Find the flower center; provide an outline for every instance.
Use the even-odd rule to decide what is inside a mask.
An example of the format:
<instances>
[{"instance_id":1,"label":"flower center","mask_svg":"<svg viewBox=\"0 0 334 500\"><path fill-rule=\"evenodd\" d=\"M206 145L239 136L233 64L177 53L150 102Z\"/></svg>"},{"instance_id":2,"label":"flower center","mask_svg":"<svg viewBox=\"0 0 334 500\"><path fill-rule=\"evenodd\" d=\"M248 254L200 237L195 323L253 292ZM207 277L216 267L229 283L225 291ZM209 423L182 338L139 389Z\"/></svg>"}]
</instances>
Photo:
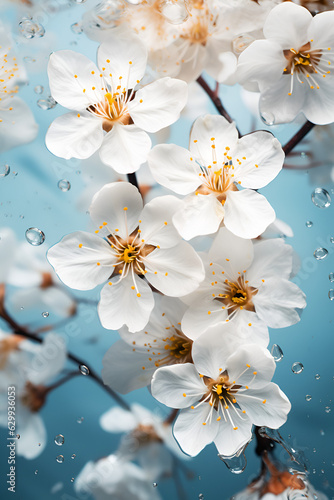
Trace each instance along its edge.
<instances>
[{"instance_id":1,"label":"flower center","mask_svg":"<svg viewBox=\"0 0 334 500\"><path fill-rule=\"evenodd\" d=\"M46 400L47 394L49 390L48 388L42 385L35 385L28 381L27 381L23 395L21 397L21 401L23 405L29 408L31 412L35 412L39 411L44 404Z\"/></svg>"},{"instance_id":2,"label":"flower center","mask_svg":"<svg viewBox=\"0 0 334 500\"><path fill-rule=\"evenodd\" d=\"M127 91L124 87L121 92L121 85L118 85L115 93L107 92L104 96L104 101L100 102L97 104L89 106L87 109L90 113L103 119L103 130L108 133L116 122L122 123L124 126L133 123L133 122L127 108L127 103L133 96L135 92Z\"/></svg>"},{"instance_id":3,"label":"flower center","mask_svg":"<svg viewBox=\"0 0 334 500\"><path fill-rule=\"evenodd\" d=\"M191 358L191 352L192 342L187 338L177 329L174 335L165 340L171 342L164 345L165 349L169 351L169 355L179 360L182 359L184 363L186 358Z\"/></svg>"},{"instance_id":4,"label":"flower center","mask_svg":"<svg viewBox=\"0 0 334 500\"><path fill-rule=\"evenodd\" d=\"M135 247L129 244L125 249L122 256L123 261L126 263L134 262L136 259L136 258L140 251Z\"/></svg>"},{"instance_id":5,"label":"flower center","mask_svg":"<svg viewBox=\"0 0 334 500\"><path fill-rule=\"evenodd\" d=\"M243 275L233 282L227 279L225 280L222 292L217 295L214 299L224 304L223 308L227 308L229 315L234 315L238 309L245 309L249 311L255 312L255 308L252 301L253 296L257 294L257 289L253 287L248 286L248 281L244 279Z\"/></svg>"}]
</instances>

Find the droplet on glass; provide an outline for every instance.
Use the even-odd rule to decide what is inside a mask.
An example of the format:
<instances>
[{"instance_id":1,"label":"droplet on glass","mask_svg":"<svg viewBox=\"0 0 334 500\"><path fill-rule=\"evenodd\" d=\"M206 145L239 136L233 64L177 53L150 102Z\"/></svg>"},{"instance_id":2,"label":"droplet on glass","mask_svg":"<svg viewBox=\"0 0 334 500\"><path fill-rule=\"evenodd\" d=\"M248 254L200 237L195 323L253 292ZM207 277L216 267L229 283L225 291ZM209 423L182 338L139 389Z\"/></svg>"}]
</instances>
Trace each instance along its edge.
<instances>
[{"instance_id":1,"label":"droplet on glass","mask_svg":"<svg viewBox=\"0 0 334 500\"><path fill-rule=\"evenodd\" d=\"M313 204L319 208L326 208L330 206L331 202L331 198L327 190L326 190L322 188L316 188L312 193L311 197Z\"/></svg>"},{"instance_id":2,"label":"droplet on glass","mask_svg":"<svg viewBox=\"0 0 334 500\"><path fill-rule=\"evenodd\" d=\"M330 282L334 282L334 273L332 272L330 273L329 274L329 280Z\"/></svg>"},{"instance_id":3,"label":"droplet on glass","mask_svg":"<svg viewBox=\"0 0 334 500\"><path fill-rule=\"evenodd\" d=\"M89 373L89 368L85 365L80 365L79 368L80 372L84 375L89 375L90 371Z\"/></svg>"},{"instance_id":4,"label":"droplet on glass","mask_svg":"<svg viewBox=\"0 0 334 500\"><path fill-rule=\"evenodd\" d=\"M64 457L63 455L59 455L56 457L56 461L59 463L63 463L64 461Z\"/></svg>"},{"instance_id":5,"label":"droplet on glass","mask_svg":"<svg viewBox=\"0 0 334 500\"><path fill-rule=\"evenodd\" d=\"M305 399L307 402L311 401L312 397L311 395L307 395L306 394Z\"/></svg>"},{"instance_id":6,"label":"droplet on glass","mask_svg":"<svg viewBox=\"0 0 334 500\"><path fill-rule=\"evenodd\" d=\"M51 96L46 99L39 99L37 102L38 107L39 107L43 110L49 110L54 108L57 104L57 103Z\"/></svg>"},{"instance_id":7,"label":"droplet on glass","mask_svg":"<svg viewBox=\"0 0 334 500\"><path fill-rule=\"evenodd\" d=\"M65 440L63 435L59 434L55 436L54 441L56 445L61 446L63 445Z\"/></svg>"},{"instance_id":8,"label":"droplet on glass","mask_svg":"<svg viewBox=\"0 0 334 500\"><path fill-rule=\"evenodd\" d=\"M255 39L254 37L246 33L247 34L242 34L234 38L232 42L233 50L235 54L241 54Z\"/></svg>"},{"instance_id":9,"label":"droplet on glass","mask_svg":"<svg viewBox=\"0 0 334 500\"><path fill-rule=\"evenodd\" d=\"M75 23L71 25L71 29L74 34L82 34L83 30L82 25L79 23Z\"/></svg>"},{"instance_id":10,"label":"droplet on glass","mask_svg":"<svg viewBox=\"0 0 334 500\"><path fill-rule=\"evenodd\" d=\"M282 350L280 346L276 344L272 345L271 354L276 362L280 362L283 358L284 355Z\"/></svg>"},{"instance_id":11,"label":"droplet on glass","mask_svg":"<svg viewBox=\"0 0 334 500\"><path fill-rule=\"evenodd\" d=\"M31 39L35 37L43 37L45 33L45 30L43 26L37 22L32 19L34 18L29 17L25 17L20 21L19 25L20 31L23 36L28 39Z\"/></svg>"},{"instance_id":12,"label":"droplet on glass","mask_svg":"<svg viewBox=\"0 0 334 500\"><path fill-rule=\"evenodd\" d=\"M334 290L332 289L330 289L328 293L328 296L331 301L334 300Z\"/></svg>"},{"instance_id":13,"label":"droplet on glass","mask_svg":"<svg viewBox=\"0 0 334 500\"><path fill-rule=\"evenodd\" d=\"M316 249L313 254L316 259L318 260L322 260L327 257L328 253L328 250L322 247L320 247Z\"/></svg>"},{"instance_id":14,"label":"droplet on glass","mask_svg":"<svg viewBox=\"0 0 334 500\"><path fill-rule=\"evenodd\" d=\"M10 166L7 164L3 164L2 166L1 164L0 171L0 177L7 177L5 176L9 175L10 171Z\"/></svg>"},{"instance_id":15,"label":"droplet on glass","mask_svg":"<svg viewBox=\"0 0 334 500\"><path fill-rule=\"evenodd\" d=\"M75 459L76 458L76 454L72 454L71 459Z\"/></svg>"},{"instance_id":16,"label":"droplet on glass","mask_svg":"<svg viewBox=\"0 0 334 500\"><path fill-rule=\"evenodd\" d=\"M220 455L218 455L220 459L224 462L228 469L234 474L241 474L245 470L247 463L246 457L245 456L243 452L238 455L239 456L236 455L231 457Z\"/></svg>"},{"instance_id":17,"label":"droplet on glass","mask_svg":"<svg viewBox=\"0 0 334 500\"><path fill-rule=\"evenodd\" d=\"M28 56L24 56L26 57L23 57L24 62L27 63L35 63L36 61L36 59L32 57Z\"/></svg>"},{"instance_id":18,"label":"droplet on glass","mask_svg":"<svg viewBox=\"0 0 334 500\"><path fill-rule=\"evenodd\" d=\"M34 92L39 95L43 93L44 89L45 88L41 85L38 85L34 87Z\"/></svg>"},{"instance_id":19,"label":"droplet on glass","mask_svg":"<svg viewBox=\"0 0 334 500\"><path fill-rule=\"evenodd\" d=\"M82 4L86 2L88 0L72 0L73 3L78 4Z\"/></svg>"},{"instance_id":20,"label":"droplet on glass","mask_svg":"<svg viewBox=\"0 0 334 500\"><path fill-rule=\"evenodd\" d=\"M303 371L304 367L302 363L300 362L296 362L294 363L293 363L291 368L294 374L299 374Z\"/></svg>"},{"instance_id":21,"label":"droplet on glass","mask_svg":"<svg viewBox=\"0 0 334 500\"><path fill-rule=\"evenodd\" d=\"M202 493L200 493L198 497L199 499L200 500L204 500L204 494Z\"/></svg>"},{"instance_id":22,"label":"droplet on glass","mask_svg":"<svg viewBox=\"0 0 334 500\"><path fill-rule=\"evenodd\" d=\"M323 431L322 428L320 431L320 435L323 436L325 435L324 429Z\"/></svg>"},{"instance_id":23,"label":"droplet on glass","mask_svg":"<svg viewBox=\"0 0 334 500\"><path fill-rule=\"evenodd\" d=\"M315 377L316 380L319 380L320 379L320 375L318 374L316 374Z\"/></svg>"},{"instance_id":24,"label":"droplet on glass","mask_svg":"<svg viewBox=\"0 0 334 500\"><path fill-rule=\"evenodd\" d=\"M264 123L269 126L270 126L274 125L275 121L275 116L270 112L264 112L261 114L261 118Z\"/></svg>"},{"instance_id":25,"label":"droplet on glass","mask_svg":"<svg viewBox=\"0 0 334 500\"><path fill-rule=\"evenodd\" d=\"M76 418L78 419L76 420L78 424L81 424L83 422L84 418L85 417L78 417L80 418Z\"/></svg>"},{"instance_id":26,"label":"droplet on glass","mask_svg":"<svg viewBox=\"0 0 334 500\"><path fill-rule=\"evenodd\" d=\"M158 485L155 481L153 484L153 487L157 487Z\"/></svg>"},{"instance_id":27,"label":"droplet on glass","mask_svg":"<svg viewBox=\"0 0 334 500\"><path fill-rule=\"evenodd\" d=\"M334 237L330 237L330 241L333 245L334 243Z\"/></svg>"},{"instance_id":28,"label":"droplet on glass","mask_svg":"<svg viewBox=\"0 0 334 500\"><path fill-rule=\"evenodd\" d=\"M38 474L38 470L35 470L34 474L37 475Z\"/></svg>"},{"instance_id":29,"label":"droplet on glass","mask_svg":"<svg viewBox=\"0 0 334 500\"><path fill-rule=\"evenodd\" d=\"M61 191L65 192L71 189L71 185L69 181L65 179L61 179L58 183L58 187Z\"/></svg>"},{"instance_id":30,"label":"droplet on glass","mask_svg":"<svg viewBox=\"0 0 334 500\"><path fill-rule=\"evenodd\" d=\"M16 438L19 439L20 439L20 434L16 434Z\"/></svg>"},{"instance_id":31,"label":"droplet on glass","mask_svg":"<svg viewBox=\"0 0 334 500\"><path fill-rule=\"evenodd\" d=\"M305 222L305 224L307 228L309 228L313 226L313 222L309 220Z\"/></svg>"},{"instance_id":32,"label":"droplet on glass","mask_svg":"<svg viewBox=\"0 0 334 500\"><path fill-rule=\"evenodd\" d=\"M71 479L71 483L72 483L76 480L75 479L73 476Z\"/></svg>"},{"instance_id":33,"label":"droplet on glass","mask_svg":"<svg viewBox=\"0 0 334 500\"><path fill-rule=\"evenodd\" d=\"M46 318L49 317L49 312L43 312L42 315L42 317Z\"/></svg>"},{"instance_id":34,"label":"droplet on glass","mask_svg":"<svg viewBox=\"0 0 334 500\"><path fill-rule=\"evenodd\" d=\"M328 413L332 412L331 411L331 408L328 406L325 407L325 412Z\"/></svg>"},{"instance_id":35,"label":"droplet on glass","mask_svg":"<svg viewBox=\"0 0 334 500\"><path fill-rule=\"evenodd\" d=\"M189 16L189 14L184 0L164 0L160 6L160 11L162 15L166 20L172 24L177 25L181 24L187 20Z\"/></svg>"},{"instance_id":36,"label":"droplet on glass","mask_svg":"<svg viewBox=\"0 0 334 500\"><path fill-rule=\"evenodd\" d=\"M30 227L32 228L27 229L25 233L26 240L33 246L38 246L44 243L45 239L45 234L39 229L35 227Z\"/></svg>"}]
</instances>

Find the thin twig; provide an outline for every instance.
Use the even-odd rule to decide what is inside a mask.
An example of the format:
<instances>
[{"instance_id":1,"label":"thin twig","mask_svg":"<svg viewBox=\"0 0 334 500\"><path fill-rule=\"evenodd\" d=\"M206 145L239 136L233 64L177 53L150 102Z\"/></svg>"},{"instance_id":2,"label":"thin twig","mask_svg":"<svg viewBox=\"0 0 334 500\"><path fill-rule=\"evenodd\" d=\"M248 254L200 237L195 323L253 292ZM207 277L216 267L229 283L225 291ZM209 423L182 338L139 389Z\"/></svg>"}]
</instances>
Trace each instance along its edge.
<instances>
[{"instance_id":1,"label":"thin twig","mask_svg":"<svg viewBox=\"0 0 334 500\"><path fill-rule=\"evenodd\" d=\"M290 153L295 146L299 144L302 140L314 126L316 124L310 123L312 122L307 121L301 128L286 144L283 148L284 151L286 156Z\"/></svg>"},{"instance_id":2,"label":"thin twig","mask_svg":"<svg viewBox=\"0 0 334 500\"><path fill-rule=\"evenodd\" d=\"M139 191L139 187L136 175L136 173L134 172L132 173L127 174L128 182L135 186Z\"/></svg>"}]
</instances>

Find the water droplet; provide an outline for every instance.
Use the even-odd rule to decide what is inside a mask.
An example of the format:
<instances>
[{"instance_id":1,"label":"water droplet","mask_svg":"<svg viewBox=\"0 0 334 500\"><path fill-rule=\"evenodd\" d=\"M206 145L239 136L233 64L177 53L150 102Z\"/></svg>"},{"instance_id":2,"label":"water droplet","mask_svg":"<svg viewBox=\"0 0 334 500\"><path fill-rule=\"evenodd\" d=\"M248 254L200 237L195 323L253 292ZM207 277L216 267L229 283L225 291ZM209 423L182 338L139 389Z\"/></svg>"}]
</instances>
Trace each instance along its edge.
<instances>
[{"instance_id":1,"label":"water droplet","mask_svg":"<svg viewBox=\"0 0 334 500\"><path fill-rule=\"evenodd\" d=\"M39 448L41 445L41 443L38 443Z\"/></svg>"},{"instance_id":2,"label":"water droplet","mask_svg":"<svg viewBox=\"0 0 334 500\"><path fill-rule=\"evenodd\" d=\"M334 273L332 272L330 273L329 274L329 278L330 282L334 282Z\"/></svg>"},{"instance_id":3,"label":"water droplet","mask_svg":"<svg viewBox=\"0 0 334 500\"><path fill-rule=\"evenodd\" d=\"M37 60L29 56L24 56L26 57L23 57L24 62L27 63L35 63L36 61Z\"/></svg>"},{"instance_id":4,"label":"water droplet","mask_svg":"<svg viewBox=\"0 0 334 500\"><path fill-rule=\"evenodd\" d=\"M333 245L334 243L334 237L330 237L330 241Z\"/></svg>"},{"instance_id":5,"label":"water droplet","mask_svg":"<svg viewBox=\"0 0 334 500\"><path fill-rule=\"evenodd\" d=\"M61 446L63 445L65 440L63 435L59 434L55 436L54 441L56 445Z\"/></svg>"},{"instance_id":6,"label":"water droplet","mask_svg":"<svg viewBox=\"0 0 334 500\"><path fill-rule=\"evenodd\" d=\"M38 85L34 87L34 92L39 95L43 93L44 89L45 88L41 85Z\"/></svg>"},{"instance_id":7,"label":"water droplet","mask_svg":"<svg viewBox=\"0 0 334 500\"><path fill-rule=\"evenodd\" d=\"M270 112L264 112L261 114L261 118L264 123L269 126L270 126L274 125L275 121L275 116Z\"/></svg>"},{"instance_id":8,"label":"water droplet","mask_svg":"<svg viewBox=\"0 0 334 500\"><path fill-rule=\"evenodd\" d=\"M153 487L157 487L158 485L155 481L153 484Z\"/></svg>"},{"instance_id":9,"label":"water droplet","mask_svg":"<svg viewBox=\"0 0 334 500\"><path fill-rule=\"evenodd\" d=\"M20 434L16 434L16 438L19 439L20 439Z\"/></svg>"},{"instance_id":10,"label":"water droplet","mask_svg":"<svg viewBox=\"0 0 334 500\"><path fill-rule=\"evenodd\" d=\"M71 459L75 459L76 458L76 454L72 454Z\"/></svg>"},{"instance_id":11,"label":"water droplet","mask_svg":"<svg viewBox=\"0 0 334 500\"><path fill-rule=\"evenodd\" d=\"M79 23L75 23L71 25L71 31L75 34L80 35L78 34L82 34L83 30L82 25Z\"/></svg>"},{"instance_id":12,"label":"water droplet","mask_svg":"<svg viewBox=\"0 0 334 500\"><path fill-rule=\"evenodd\" d=\"M75 480L75 478L73 476L70 481L71 481L72 484Z\"/></svg>"},{"instance_id":13,"label":"water droplet","mask_svg":"<svg viewBox=\"0 0 334 500\"><path fill-rule=\"evenodd\" d=\"M59 463L63 463L64 461L64 457L63 455L59 455L56 457L56 461Z\"/></svg>"},{"instance_id":14,"label":"water droplet","mask_svg":"<svg viewBox=\"0 0 334 500\"><path fill-rule=\"evenodd\" d=\"M255 39L252 35L245 33L247 34L242 34L234 38L232 42L233 50L236 55L241 54Z\"/></svg>"},{"instance_id":15,"label":"water droplet","mask_svg":"<svg viewBox=\"0 0 334 500\"><path fill-rule=\"evenodd\" d=\"M38 470L35 470L34 474L37 475L38 474Z\"/></svg>"},{"instance_id":16,"label":"water droplet","mask_svg":"<svg viewBox=\"0 0 334 500\"><path fill-rule=\"evenodd\" d=\"M72 0L73 3L78 4L82 4L86 2L88 0Z\"/></svg>"},{"instance_id":17,"label":"water droplet","mask_svg":"<svg viewBox=\"0 0 334 500\"><path fill-rule=\"evenodd\" d=\"M83 422L84 418L85 417L80 417L76 420L78 424L81 424Z\"/></svg>"},{"instance_id":18,"label":"water droplet","mask_svg":"<svg viewBox=\"0 0 334 500\"><path fill-rule=\"evenodd\" d=\"M49 317L49 312L43 312L42 315L42 317L46 318Z\"/></svg>"},{"instance_id":19,"label":"water droplet","mask_svg":"<svg viewBox=\"0 0 334 500\"><path fill-rule=\"evenodd\" d=\"M90 371L89 373L89 369L88 367L84 365L80 365L79 368L80 372L84 375L89 375Z\"/></svg>"},{"instance_id":20,"label":"water droplet","mask_svg":"<svg viewBox=\"0 0 334 500\"><path fill-rule=\"evenodd\" d=\"M58 187L61 191L65 192L71 189L71 185L69 181L65 179L61 179L58 183Z\"/></svg>"},{"instance_id":21,"label":"water droplet","mask_svg":"<svg viewBox=\"0 0 334 500\"><path fill-rule=\"evenodd\" d=\"M328 293L328 296L331 301L334 300L334 290L332 289L330 289Z\"/></svg>"},{"instance_id":22,"label":"water droplet","mask_svg":"<svg viewBox=\"0 0 334 500\"><path fill-rule=\"evenodd\" d=\"M316 453L316 448L313 448L312 452L313 450L313 453Z\"/></svg>"},{"instance_id":23,"label":"water droplet","mask_svg":"<svg viewBox=\"0 0 334 500\"><path fill-rule=\"evenodd\" d=\"M283 358L284 355L282 350L280 346L276 344L272 345L271 354L276 362L280 362Z\"/></svg>"},{"instance_id":24,"label":"water droplet","mask_svg":"<svg viewBox=\"0 0 334 500\"><path fill-rule=\"evenodd\" d=\"M204 494L202 493L200 493L198 498L200 499L198 500L204 500Z\"/></svg>"},{"instance_id":25,"label":"water droplet","mask_svg":"<svg viewBox=\"0 0 334 500\"><path fill-rule=\"evenodd\" d=\"M311 401L312 397L311 395L306 395L305 398L307 402Z\"/></svg>"},{"instance_id":26,"label":"water droplet","mask_svg":"<svg viewBox=\"0 0 334 500\"><path fill-rule=\"evenodd\" d=\"M162 15L166 20L172 24L177 25L181 24L187 20L189 16L187 8L184 1L164 0L160 6L160 11Z\"/></svg>"},{"instance_id":27,"label":"water droplet","mask_svg":"<svg viewBox=\"0 0 334 500\"><path fill-rule=\"evenodd\" d=\"M323 431L322 428L320 431L320 435L323 436L325 435L324 429Z\"/></svg>"},{"instance_id":28,"label":"water droplet","mask_svg":"<svg viewBox=\"0 0 334 500\"><path fill-rule=\"evenodd\" d=\"M317 260L321 260L327 257L328 253L328 250L324 248L320 247L316 249L313 254L314 256Z\"/></svg>"},{"instance_id":29,"label":"water droplet","mask_svg":"<svg viewBox=\"0 0 334 500\"><path fill-rule=\"evenodd\" d=\"M10 166L8 164L4 164L0 166L0 177L7 177L5 176L9 175L10 171Z\"/></svg>"},{"instance_id":30,"label":"water droplet","mask_svg":"<svg viewBox=\"0 0 334 500\"><path fill-rule=\"evenodd\" d=\"M57 103L51 96L46 99L40 99L37 101L37 105L43 110L49 110L54 108L57 104Z\"/></svg>"},{"instance_id":31,"label":"water droplet","mask_svg":"<svg viewBox=\"0 0 334 500\"><path fill-rule=\"evenodd\" d=\"M325 412L328 413L332 412L331 411L331 408L328 406L325 407Z\"/></svg>"},{"instance_id":32,"label":"water droplet","mask_svg":"<svg viewBox=\"0 0 334 500\"><path fill-rule=\"evenodd\" d=\"M319 380L320 379L320 375L318 374L316 374L315 377L316 380Z\"/></svg>"},{"instance_id":33,"label":"water droplet","mask_svg":"<svg viewBox=\"0 0 334 500\"><path fill-rule=\"evenodd\" d=\"M305 224L307 228L309 228L313 226L313 222L309 220L305 222Z\"/></svg>"},{"instance_id":34,"label":"water droplet","mask_svg":"<svg viewBox=\"0 0 334 500\"><path fill-rule=\"evenodd\" d=\"M39 229L34 227L30 227L32 228L27 229L25 233L26 240L33 246L38 246L45 242L45 234Z\"/></svg>"},{"instance_id":35,"label":"water droplet","mask_svg":"<svg viewBox=\"0 0 334 500\"><path fill-rule=\"evenodd\" d=\"M19 24L20 31L23 36L28 39L31 39L35 37L43 37L45 33L45 30L43 26L37 22L32 19L34 18L28 17L24 17Z\"/></svg>"},{"instance_id":36,"label":"water droplet","mask_svg":"<svg viewBox=\"0 0 334 500\"><path fill-rule=\"evenodd\" d=\"M291 370L292 368L293 373L298 374L299 374L303 371L304 367L302 363L300 362L294 362L292 365Z\"/></svg>"},{"instance_id":37,"label":"water droplet","mask_svg":"<svg viewBox=\"0 0 334 500\"><path fill-rule=\"evenodd\" d=\"M326 190L322 188L316 188L312 193L311 197L313 204L319 208L326 208L330 206L331 202L331 198L327 190Z\"/></svg>"},{"instance_id":38,"label":"water droplet","mask_svg":"<svg viewBox=\"0 0 334 500\"><path fill-rule=\"evenodd\" d=\"M247 463L246 457L245 456L243 452L236 456L229 457L221 455L218 455L220 459L224 462L228 469L234 474L241 474L245 470Z\"/></svg>"}]
</instances>

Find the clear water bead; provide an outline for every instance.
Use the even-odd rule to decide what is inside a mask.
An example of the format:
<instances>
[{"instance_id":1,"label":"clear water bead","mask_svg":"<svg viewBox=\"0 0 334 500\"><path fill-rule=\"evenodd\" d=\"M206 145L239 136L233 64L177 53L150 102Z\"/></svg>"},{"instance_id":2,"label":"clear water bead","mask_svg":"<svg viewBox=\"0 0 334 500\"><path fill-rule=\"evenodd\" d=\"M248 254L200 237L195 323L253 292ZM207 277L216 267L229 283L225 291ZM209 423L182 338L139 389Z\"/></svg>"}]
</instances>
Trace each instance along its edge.
<instances>
[{"instance_id":1,"label":"clear water bead","mask_svg":"<svg viewBox=\"0 0 334 500\"><path fill-rule=\"evenodd\" d=\"M45 234L39 229L35 227L30 227L32 228L27 229L25 233L26 240L33 246L38 246L44 243L45 239Z\"/></svg>"},{"instance_id":2,"label":"clear water bead","mask_svg":"<svg viewBox=\"0 0 334 500\"><path fill-rule=\"evenodd\" d=\"M38 470L35 470L34 474L37 475L38 474Z\"/></svg>"},{"instance_id":3,"label":"clear water bead","mask_svg":"<svg viewBox=\"0 0 334 500\"><path fill-rule=\"evenodd\" d=\"M245 456L243 452L237 456L233 456L229 457L218 454L219 458L223 461L231 473L238 475L239 474L243 473L247 465L247 461Z\"/></svg>"},{"instance_id":4,"label":"clear water bead","mask_svg":"<svg viewBox=\"0 0 334 500\"><path fill-rule=\"evenodd\" d=\"M296 362L294 363L293 363L291 368L294 374L299 374L303 371L304 367L302 363L300 362Z\"/></svg>"},{"instance_id":5,"label":"clear water bead","mask_svg":"<svg viewBox=\"0 0 334 500\"><path fill-rule=\"evenodd\" d=\"M269 126L270 126L274 125L275 121L275 116L270 112L264 112L261 114L261 118L264 123Z\"/></svg>"},{"instance_id":6,"label":"clear water bead","mask_svg":"<svg viewBox=\"0 0 334 500\"><path fill-rule=\"evenodd\" d=\"M0 171L0 177L7 177L5 176L9 175L10 171L10 166L7 164L3 164L2 166L1 164Z\"/></svg>"},{"instance_id":7,"label":"clear water bead","mask_svg":"<svg viewBox=\"0 0 334 500\"><path fill-rule=\"evenodd\" d=\"M89 375L90 371L89 373L89 368L85 365L80 365L79 368L80 372L84 375Z\"/></svg>"},{"instance_id":8,"label":"clear water bead","mask_svg":"<svg viewBox=\"0 0 334 500\"><path fill-rule=\"evenodd\" d=\"M63 455L59 455L56 457L56 461L59 463L63 463L64 461L64 457Z\"/></svg>"},{"instance_id":9,"label":"clear water bead","mask_svg":"<svg viewBox=\"0 0 334 500\"><path fill-rule=\"evenodd\" d=\"M71 483L72 483L76 480L75 479L73 476L71 479Z\"/></svg>"},{"instance_id":10,"label":"clear water bead","mask_svg":"<svg viewBox=\"0 0 334 500\"><path fill-rule=\"evenodd\" d=\"M63 435L59 434L55 436L54 441L56 445L61 446L63 445L65 440Z\"/></svg>"},{"instance_id":11,"label":"clear water bead","mask_svg":"<svg viewBox=\"0 0 334 500\"><path fill-rule=\"evenodd\" d=\"M331 198L327 190L326 190L322 188L316 188L312 193L311 197L313 204L319 208L326 208L330 206L331 202Z\"/></svg>"},{"instance_id":12,"label":"clear water bead","mask_svg":"<svg viewBox=\"0 0 334 500\"><path fill-rule=\"evenodd\" d=\"M316 374L315 377L316 380L319 380L321 378L319 374Z\"/></svg>"},{"instance_id":13,"label":"clear water bead","mask_svg":"<svg viewBox=\"0 0 334 500\"><path fill-rule=\"evenodd\" d=\"M325 412L328 413L332 412L331 411L331 408L328 406L325 407Z\"/></svg>"},{"instance_id":14,"label":"clear water bead","mask_svg":"<svg viewBox=\"0 0 334 500\"><path fill-rule=\"evenodd\" d=\"M158 485L155 481L153 484L153 488L154 486L156 488Z\"/></svg>"},{"instance_id":15,"label":"clear water bead","mask_svg":"<svg viewBox=\"0 0 334 500\"><path fill-rule=\"evenodd\" d=\"M37 22L32 19L34 18L29 17L25 17L20 21L19 25L20 31L23 36L28 39L31 39L35 37L43 37L45 33L45 30L43 26Z\"/></svg>"},{"instance_id":16,"label":"clear water bead","mask_svg":"<svg viewBox=\"0 0 334 500\"><path fill-rule=\"evenodd\" d=\"M280 362L283 358L284 355L282 350L280 346L276 344L272 345L271 354L276 362Z\"/></svg>"},{"instance_id":17,"label":"clear water bead","mask_svg":"<svg viewBox=\"0 0 334 500\"><path fill-rule=\"evenodd\" d=\"M311 401L312 397L311 395L307 395L306 394L305 399L307 402Z\"/></svg>"},{"instance_id":18,"label":"clear water bead","mask_svg":"<svg viewBox=\"0 0 334 500\"><path fill-rule=\"evenodd\" d=\"M61 179L60 181L59 179L58 185L57 183L59 189L64 192L70 190L71 186L71 185L69 181L65 179Z\"/></svg>"},{"instance_id":19,"label":"clear water bead","mask_svg":"<svg viewBox=\"0 0 334 500\"><path fill-rule=\"evenodd\" d=\"M78 424L81 424L83 422L84 418L85 417L80 417L76 420Z\"/></svg>"},{"instance_id":20,"label":"clear water bead","mask_svg":"<svg viewBox=\"0 0 334 500\"><path fill-rule=\"evenodd\" d=\"M305 222L305 224L307 228L309 228L313 226L313 222L309 220Z\"/></svg>"},{"instance_id":21,"label":"clear water bead","mask_svg":"<svg viewBox=\"0 0 334 500\"><path fill-rule=\"evenodd\" d=\"M334 243L334 237L330 237L330 241L333 245Z\"/></svg>"},{"instance_id":22,"label":"clear water bead","mask_svg":"<svg viewBox=\"0 0 334 500\"><path fill-rule=\"evenodd\" d=\"M83 30L82 25L79 23L75 23L71 25L71 31L75 34L82 34Z\"/></svg>"},{"instance_id":23,"label":"clear water bead","mask_svg":"<svg viewBox=\"0 0 334 500\"><path fill-rule=\"evenodd\" d=\"M20 434L16 434L16 438L19 439L20 439Z\"/></svg>"},{"instance_id":24,"label":"clear water bead","mask_svg":"<svg viewBox=\"0 0 334 500\"><path fill-rule=\"evenodd\" d=\"M181 24L187 20L189 16L188 10L184 0L164 0L160 7L160 11L162 15L166 20L172 24L177 25Z\"/></svg>"},{"instance_id":25,"label":"clear water bead","mask_svg":"<svg viewBox=\"0 0 334 500\"><path fill-rule=\"evenodd\" d=\"M328 293L328 296L331 301L333 301L334 299L334 290L332 289L330 289Z\"/></svg>"},{"instance_id":26,"label":"clear water bead","mask_svg":"<svg viewBox=\"0 0 334 500\"><path fill-rule=\"evenodd\" d=\"M43 110L49 110L54 108L57 104L57 103L51 96L46 99L39 99L37 102L38 107L42 109Z\"/></svg>"},{"instance_id":27,"label":"clear water bead","mask_svg":"<svg viewBox=\"0 0 334 500\"><path fill-rule=\"evenodd\" d=\"M71 459L75 459L76 458L76 454L72 454Z\"/></svg>"},{"instance_id":28,"label":"clear water bead","mask_svg":"<svg viewBox=\"0 0 334 500\"><path fill-rule=\"evenodd\" d=\"M40 85L38 85L34 87L34 92L39 95L43 93L44 89L44 87Z\"/></svg>"},{"instance_id":29,"label":"clear water bead","mask_svg":"<svg viewBox=\"0 0 334 500\"><path fill-rule=\"evenodd\" d=\"M334 273L332 272L330 273L329 274L329 280L330 282L334 282Z\"/></svg>"},{"instance_id":30,"label":"clear water bead","mask_svg":"<svg viewBox=\"0 0 334 500\"><path fill-rule=\"evenodd\" d=\"M49 317L49 312L43 312L42 315L43 318L45 318Z\"/></svg>"},{"instance_id":31,"label":"clear water bead","mask_svg":"<svg viewBox=\"0 0 334 500\"><path fill-rule=\"evenodd\" d=\"M322 260L327 257L328 253L328 250L322 247L320 247L316 249L313 254L317 261L318 260Z\"/></svg>"}]
</instances>

